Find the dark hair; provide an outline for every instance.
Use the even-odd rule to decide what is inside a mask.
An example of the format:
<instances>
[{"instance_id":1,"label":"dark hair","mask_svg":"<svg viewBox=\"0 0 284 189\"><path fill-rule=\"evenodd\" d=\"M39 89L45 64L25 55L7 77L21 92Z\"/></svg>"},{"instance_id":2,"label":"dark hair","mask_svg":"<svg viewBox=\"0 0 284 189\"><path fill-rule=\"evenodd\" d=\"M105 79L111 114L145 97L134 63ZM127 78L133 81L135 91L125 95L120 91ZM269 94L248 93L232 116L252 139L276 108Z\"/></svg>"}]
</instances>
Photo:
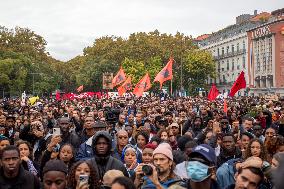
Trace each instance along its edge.
<instances>
[{"instance_id":1,"label":"dark hair","mask_svg":"<svg viewBox=\"0 0 284 189\"><path fill-rule=\"evenodd\" d=\"M246 168L239 168L237 172L239 173L237 174L241 174L244 169L247 169L251 171L252 173L257 175L260 176L261 180L257 185L259 186L262 182L264 178L264 174L262 170L259 168L252 167L248 167Z\"/></svg>"},{"instance_id":2,"label":"dark hair","mask_svg":"<svg viewBox=\"0 0 284 189\"><path fill-rule=\"evenodd\" d=\"M263 143L260 139L256 138L253 139L249 142L248 147L246 150L245 155L245 159L246 159L252 156L251 151L251 146L253 142L258 142L260 145L261 147L260 151L261 150L259 158L260 158L264 161L267 161L267 151Z\"/></svg>"},{"instance_id":3,"label":"dark hair","mask_svg":"<svg viewBox=\"0 0 284 189\"><path fill-rule=\"evenodd\" d=\"M7 146L0 151L0 159L4 158L3 157L4 152L9 151L13 151L13 150L17 151L18 155L18 157L20 157L20 153L19 149L15 146L14 145L11 145Z\"/></svg>"},{"instance_id":4,"label":"dark hair","mask_svg":"<svg viewBox=\"0 0 284 189\"><path fill-rule=\"evenodd\" d=\"M162 133L165 132L167 133L169 139L169 131L165 129L160 129L157 134L158 137L161 138Z\"/></svg>"},{"instance_id":5,"label":"dark hair","mask_svg":"<svg viewBox=\"0 0 284 189\"><path fill-rule=\"evenodd\" d=\"M91 186L88 188L93 189L99 189L100 187L100 186L99 182L97 178L97 174L95 170L91 164L87 161L85 161L81 160L81 161L76 162L71 168L68 175L67 180L67 184L68 188L76 188L77 183L76 182L75 177L75 173L78 166L84 163L86 163L90 169L90 174L88 182L88 184Z\"/></svg>"},{"instance_id":6,"label":"dark hair","mask_svg":"<svg viewBox=\"0 0 284 189\"><path fill-rule=\"evenodd\" d=\"M125 189L136 189L136 188L132 180L126 177L117 177L112 183L112 185L116 183L120 184L120 185L124 186Z\"/></svg>"},{"instance_id":7,"label":"dark hair","mask_svg":"<svg viewBox=\"0 0 284 189\"><path fill-rule=\"evenodd\" d=\"M159 144L161 143L161 139L157 136L155 135L151 138L150 143L151 143L155 141L156 142Z\"/></svg>"},{"instance_id":8,"label":"dark hair","mask_svg":"<svg viewBox=\"0 0 284 189\"><path fill-rule=\"evenodd\" d=\"M177 141L178 148L182 151L186 150L185 149L185 145L190 141L192 141L192 138L191 137L187 135L182 135L184 136L179 137Z\"/></svg>"},{"instance_id":9,"label":"dark hair","mask_svg":"<svg viewBox=\"0 0 284 189\"><path fill-rule=\"evenodd\" d=\"M231 133L223 133L222 137L222 141L224 137L228 137L228 136L233 138L233 139L236 144L236 139L234 135Z\"/></svg>"},{"instance_id":10,"label":"dark hair","mask_svg":"<svg viewBox=\"0 0 284 189\"><path fill-rule=\"evenodd\" d=\"M149 141L149 135L144 131L140 131L136 134L135 139L136 143L137 141L137 139L139 135L142 135L145 139L146 145Z\"/></svg>"},{"instance_id":11,"label":"dark hair","mask_svg":"<svg viewBox=\"0 0 284 189\"><path fill-rule=\"evenodd\" d=\"M68 172L67 167L63 161L61 160L55 159L53 160L49 160L45 165L42 172L43 176L46 172L53 171L58 171L64 173L66 176Z\"/></svg>"},{"instance_id":12,"label":"dark hair","mask_svg":"<svg viewBox=\"0 0 284 189\"><path fill-rule=\"evenodd\" d=\"M191 140L193 141L188 141L185 145L185 149L188 148L193 148L197 146L198 144L197 145L196 141Z\"/></svg>"},{"instance_id":13,"label":"dark hair","mask_svg":"<svg viewBox=\"0 0 284 189\"><path fill-rule=\"evenodd\" d=\"M30 143L24 140L18 140L16 143L17 148L20 148L18 147L22 144L26 144L27 145L30 152L29 158L32 160L33 160L33 149Z\"/></svg>"},{"instance_id":14,"label":"dark hair","mask_svg":"<svg viewBox=\"0 0 284 189\"><path fill-rule=\"evenodd\" d=\"M252 117L246 116L244 116L242 120L242 123L245 123L243 122L247 120L248 121L252 121L253 122L254 121Z\"/></svg>"},{"instance_id":15,"label":"dark hair","mask_svg":"<svg viewBox=\"0 0 284 189\"><path fill-rule=\"evenodd\" d=\"M57 157L58 157L59 160L60 158L60 153L63 148L63 147L68 146L71 148L73 156L68 163L68 167L71 167L72 165L75 161L75 157L76 155L75 150L72 144L66 143L61 146L60 147L59 152Z\"/></svg>"}]
</instances>

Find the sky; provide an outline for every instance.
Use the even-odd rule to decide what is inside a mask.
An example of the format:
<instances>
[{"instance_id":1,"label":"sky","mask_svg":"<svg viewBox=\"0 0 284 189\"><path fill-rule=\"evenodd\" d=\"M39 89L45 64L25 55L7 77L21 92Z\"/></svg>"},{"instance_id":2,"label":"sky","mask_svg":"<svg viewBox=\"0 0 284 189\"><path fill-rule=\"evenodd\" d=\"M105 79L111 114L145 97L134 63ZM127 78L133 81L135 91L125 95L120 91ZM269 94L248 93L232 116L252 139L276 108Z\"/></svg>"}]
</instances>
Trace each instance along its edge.
<instances>
[{"instance_id":1,"label":"sky","mask_svg":"<svg viewBox=\"0 0 284 189\"><path fill-rule=\"evenodd\" d=\"M138 32L149 32L157 29L162 33L174 34L178 31L185 34L194 37L207 33L211 33L219 30L227 26L235 23L236 16L243 14L253 14L254 10L258 10L258 13L263 12L270 12L280 8L284 8L284 0L237 0L233 1L229 0L101 0L0 0L0 25L10 28L18 26L23 27L27 27L43 37L47 42L47 51L55 58L64 61L69 60L77 56L82 54L85 47L93 45L94 39L104 36L120 36L127 38L131 33Z\"/></svg>"}]
</instances>

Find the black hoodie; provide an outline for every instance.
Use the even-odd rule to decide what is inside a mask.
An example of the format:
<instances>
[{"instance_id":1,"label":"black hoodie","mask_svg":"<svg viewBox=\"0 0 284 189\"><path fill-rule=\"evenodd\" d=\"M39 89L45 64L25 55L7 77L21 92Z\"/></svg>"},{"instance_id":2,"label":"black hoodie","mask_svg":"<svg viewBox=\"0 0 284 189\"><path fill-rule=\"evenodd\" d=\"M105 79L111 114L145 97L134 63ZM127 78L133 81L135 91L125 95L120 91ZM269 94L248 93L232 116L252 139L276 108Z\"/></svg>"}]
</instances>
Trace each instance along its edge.
<instances>
[{"instance_id":1,"label":"black hoodie","mask_svg":"<svg viewBox=\"0 0 284 189\"><path fill-rule=\"evenodd\" d=\"M128 173L125 167L122 162L116 159L111 156L112 142L111 137L109 133L105 131L100 131L96 133L93 138L93 149L95 153L94 157L89 160L88 160L90 164L92 164L97 174L96 175L98 179L101 183L102 182L104 174L109 170L111 170L113 169L122 171L124 175L128 177ZM95 149L95 146L99 138L101 138L101 137L105 138L107 140L108 146L107 154L98 156Z\"/></svg>"}]
</instances>

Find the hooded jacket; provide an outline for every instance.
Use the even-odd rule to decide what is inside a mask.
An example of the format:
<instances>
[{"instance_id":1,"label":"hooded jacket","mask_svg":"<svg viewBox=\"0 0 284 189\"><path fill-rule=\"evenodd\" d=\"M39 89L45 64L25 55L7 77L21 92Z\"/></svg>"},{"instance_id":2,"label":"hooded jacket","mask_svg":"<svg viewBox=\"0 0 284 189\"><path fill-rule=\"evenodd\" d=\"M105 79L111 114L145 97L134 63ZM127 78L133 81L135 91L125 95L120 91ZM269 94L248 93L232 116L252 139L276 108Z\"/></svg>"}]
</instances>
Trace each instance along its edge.
<instances>
[{"instance_id":1,"label":"hooded jacket","mask_svg":"<svg viewBox=\"0 0 284 189\"><path fill-rule=\"evenodd\" d=\"M105 131L100 131L96 133L92 139L92 144L94 155L94 157L87 161L94 167L97 173L96 177L97 175L98 180L102 181L104 175L108 170L112 170L113 169L122 171L125 176L128 177L128 173L125 167L122 162L111 156L112 142L111 136ZM108 147L107 151L105 155L97 155L96 151L94 147L100 138L104 137L107 141Z\"/></svg>"}]
</instances>

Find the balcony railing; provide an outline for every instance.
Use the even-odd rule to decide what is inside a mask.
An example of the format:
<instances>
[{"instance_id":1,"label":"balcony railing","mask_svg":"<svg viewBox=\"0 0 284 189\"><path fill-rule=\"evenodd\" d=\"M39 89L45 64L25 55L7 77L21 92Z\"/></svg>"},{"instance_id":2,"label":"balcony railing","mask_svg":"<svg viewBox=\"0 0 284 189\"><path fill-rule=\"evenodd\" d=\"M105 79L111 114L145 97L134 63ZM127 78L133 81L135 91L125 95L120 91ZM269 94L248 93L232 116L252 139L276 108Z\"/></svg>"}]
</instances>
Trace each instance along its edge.
<instances>
[{"instance_id":1,"label":"balcony railing","mask_svg":"<svg viewBox=\"0 0 284 189\"><path fill-rule=\"evenodd\" d=\"M246 49L241 49L243 50L239 50L232 52L226 53L221 55L213 56L215 60L219 60L225 58L227 58L239 55L246 53Z\"/></svg>"}]
</instances>

